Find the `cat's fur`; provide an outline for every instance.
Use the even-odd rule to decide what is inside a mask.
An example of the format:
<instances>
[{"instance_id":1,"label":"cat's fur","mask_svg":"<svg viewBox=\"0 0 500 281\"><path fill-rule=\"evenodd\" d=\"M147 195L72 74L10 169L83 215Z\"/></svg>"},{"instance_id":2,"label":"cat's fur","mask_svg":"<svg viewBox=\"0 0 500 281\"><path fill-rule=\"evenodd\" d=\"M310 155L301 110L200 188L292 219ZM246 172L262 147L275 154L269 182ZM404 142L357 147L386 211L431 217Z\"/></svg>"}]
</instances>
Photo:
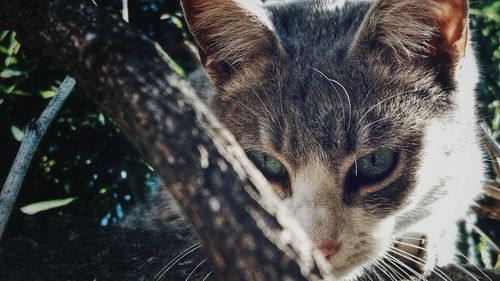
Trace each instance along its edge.
<instances>
[{"instance_id":1,"label":"cat's fur","mask_svg":"<svg viewBox=\"0 0 500 281\"><path fill-rule=\"evenodd\" d=\"M216 92L211 103L217 115L234 135L245 150L265 152L281 161L288 169L290 189L283 199L317 246L336 245L336 254L328 258L339 277L346 278L359 274L388 252L395 239L408 236L412 233L423 233L429 239L426 269L430 270L436 262L447 263L453 260L455 225L479 189L482 174L482 159L476 132L474 88L477 72L468 37L466 0L411 0L337 1L322 0L268 1L264 4L248 0L190 0L182 2L187 21L198 43L202 61ZM352 187L344 180L356 159L381 148L389 148L399 153L398 165L389 177L371 186Z\"/></svg>"}]
</instances>

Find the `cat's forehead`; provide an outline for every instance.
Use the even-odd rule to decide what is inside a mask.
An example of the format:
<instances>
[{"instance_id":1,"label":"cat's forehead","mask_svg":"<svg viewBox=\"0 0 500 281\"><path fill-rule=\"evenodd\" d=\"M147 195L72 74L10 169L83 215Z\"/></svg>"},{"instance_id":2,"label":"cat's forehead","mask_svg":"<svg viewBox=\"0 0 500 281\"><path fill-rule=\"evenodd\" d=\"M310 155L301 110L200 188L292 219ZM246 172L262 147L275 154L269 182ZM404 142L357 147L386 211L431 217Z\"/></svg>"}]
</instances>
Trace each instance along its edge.
<instances>
[{"instance_id":1,"label":"cat's forehead","mask_svg":"<svg viewBox=\"0 0 500 281\"><path fill-rule=\"evenodd\" d=\"M258 150L277 155L281 155L297 167L311 159L321 157L322 162L335 164L335 160L357 157L381 148L391 148L397 150L411 150L424 131L426 118L432 113L432 96L425 92L421 79L426 74L417 70L396 72L389 66L373 64L358 57L336 63L325 59L312 61L305 63L298 59L287 59L274 62L268 71L252 84L245 84L236 92L225 95L227 99L221 105L220 111L225 123L247 150Z\"/></svg>"},{"instance_id":2,"label":"cat's forehead","mask_svg":"<svg viewBox=\"0 0 500 281\"><path fill-rule=\"evenodd\" d=\"M284 86L275 92L283 96L278 102L273 104L274 108L283 108L284 117L281 122L285 129L281 131L284 145L280 152L302 159L312 154L326 154L331 158L337 158L356 153L361 153L384 146L389 147L400 146L404 137L414 134L415 122L417 118L413 117L415 109L424 100L414 97L416 93L407 91L405 86L397 83L389 83L384 79L378 79L351 65L342 66L323 65L308 67L298 73L294 70L288 70L289 77L282 77L287 81L279 84ZM271 138L281 135L273 130L274 126L263 126L263 132ZM270 119L266 122L275 123L274 119Z\"/></svg>"},{"instance_id":3,"label":"cat's forehead","mask_svg":"<svg viewBox=\"0 0 500 281\"><path fill-rule=\"evenodd\" d=\"M232 80L225 85L225 93L218 97L218 111L224 122L247 150L262 150L283 155L300 163L312 155L321 155L327 158L334 159L383 147L399 149L409 149L424 131L427 118L432 115L437 116L435 111L445 99L435 79L436 75L428 69L411 65L404 66L384 63L381 53L371 51L350 54L350 49L371 3L356 3L346 2L342 9L326 9L324 1L313 1L311 5L304 5L303 1L296 1L283 6L269 4L266 8L271 15L276 34L282 48L275 56L264 56L241 68Z\"/></svg>"},{"instance_id":4,"label":"cat's forehead","mask_svg":"<svg viewBox=\"0 0 500 281\"><path fill-rule=\"evenodd\" d=\"M316 61L327 60L332 61L340 60L346 56L347 52L371 5L369 2L338 1L289 1L285 2L271 1L265 7L273 24L274 32L280 43L295 62L302 65Z\"/></svg>"}]
</instances>

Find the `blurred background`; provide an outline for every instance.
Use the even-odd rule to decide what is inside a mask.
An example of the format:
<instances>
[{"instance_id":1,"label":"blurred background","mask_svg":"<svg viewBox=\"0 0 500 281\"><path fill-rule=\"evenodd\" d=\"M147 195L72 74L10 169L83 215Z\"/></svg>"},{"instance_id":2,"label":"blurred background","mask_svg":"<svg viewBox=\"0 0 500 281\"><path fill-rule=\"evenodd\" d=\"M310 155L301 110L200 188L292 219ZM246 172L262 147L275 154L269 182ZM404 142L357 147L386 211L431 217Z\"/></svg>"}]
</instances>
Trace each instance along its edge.
<instances>
[{"instance_id":1,"label":"blurred background","mask_svg":"<svg viewBox=\"0 0 500 281\"><path fill-rule=\"evenodd\" d=\"M142 203L155 194L158 188L153 169L139 157L135 149L114 123L100 112L93 102L77 90L69 98L38 149L26 178L17 202L17 207L29 214L56 207L65 212L89 218L104 227L116 223L135 205ZM16 33L0 30L0 184L4 182L22 140L24 127L32 120L37 118L54 94L66 75L48 62L39 60L24 49L16 40ZM500 141L500 0L473 0L471 4L472 39L475 43L482 79L477 88L479 114L491 129L496 139ZM185 76L198 67L198 63L192 49L192 39L187 30L178 1L172 0L136 0L127 2L129 22L161 45L170 58L170 63L180 75ZM474 263L483 267L500 269L500 253L494 251L489 239L496 244L500 243L500 222L474 216L473 219L479 229L484 232L482 236L468 224L461 223L463 235L458 248ZM123 0L104 0L95 2L115 17L123 17Z\"/></svg>"}]
</instances>

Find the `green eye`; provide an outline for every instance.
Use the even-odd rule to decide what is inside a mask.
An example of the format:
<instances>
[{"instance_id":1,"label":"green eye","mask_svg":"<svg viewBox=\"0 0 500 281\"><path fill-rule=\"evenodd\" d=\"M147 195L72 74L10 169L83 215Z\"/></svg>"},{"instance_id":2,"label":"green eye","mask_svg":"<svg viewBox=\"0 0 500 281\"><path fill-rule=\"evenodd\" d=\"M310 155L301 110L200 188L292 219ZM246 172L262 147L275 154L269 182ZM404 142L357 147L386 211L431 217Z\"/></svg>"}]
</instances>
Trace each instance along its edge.
<instances>
[{"instance_id":1,"label":"green eye","mask_svg":"<svg viewBox=\"0 0 500 281\"><path fill-rule=\"evenodd\" d=\"M286 175L286 170L282 163L276 159L267 154L258 152L250 152L249 155L250 158L266 177L278 178L282 177Z\"/></svg>"},{"instance_id":2,"label":"green eye","mask_svg":"<svg viewBox=\"0 0 500 281\"><path fill-rule=\"evenodd\" d=\"M364 156L357 160L357 166L353 167L353 172L355 177L361 180L368 180L368 181L380 179L388 175L392 170L396 162L396 153L389 149L380 149L380 150Z\"/></svg>"}]
</instances>

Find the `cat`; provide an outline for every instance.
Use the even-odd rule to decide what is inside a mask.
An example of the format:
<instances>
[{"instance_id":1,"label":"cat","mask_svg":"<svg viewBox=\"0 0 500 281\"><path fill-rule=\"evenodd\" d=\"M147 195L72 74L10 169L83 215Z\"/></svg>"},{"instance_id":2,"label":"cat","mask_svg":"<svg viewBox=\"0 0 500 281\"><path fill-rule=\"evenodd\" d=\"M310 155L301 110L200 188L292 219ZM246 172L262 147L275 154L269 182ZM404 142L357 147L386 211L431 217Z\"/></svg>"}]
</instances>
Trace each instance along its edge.
<instances>
[{"instance_id":1,"label":"cat","mask_svg":"<svg viewBox=\"0 0 500 281\"><path fill-rule=\"evenodd\" d=\"M276 193L289 208L313 242L331 264L338 280L350 280L375 268L385 268L383 262L416 274L432 272L434 266L453 262L456 224L479 191L483 176L482 161L475 109L474 87L478 78L468 27L468 9L466 0L378 0L374 1L280 0L261 2L253 0L185 0L183 4L185 19L197 43L201 61L215 92L210 101L211 106L218 117L233 134L255 164L269 180Z\"/></svg>"}]
</instances>

